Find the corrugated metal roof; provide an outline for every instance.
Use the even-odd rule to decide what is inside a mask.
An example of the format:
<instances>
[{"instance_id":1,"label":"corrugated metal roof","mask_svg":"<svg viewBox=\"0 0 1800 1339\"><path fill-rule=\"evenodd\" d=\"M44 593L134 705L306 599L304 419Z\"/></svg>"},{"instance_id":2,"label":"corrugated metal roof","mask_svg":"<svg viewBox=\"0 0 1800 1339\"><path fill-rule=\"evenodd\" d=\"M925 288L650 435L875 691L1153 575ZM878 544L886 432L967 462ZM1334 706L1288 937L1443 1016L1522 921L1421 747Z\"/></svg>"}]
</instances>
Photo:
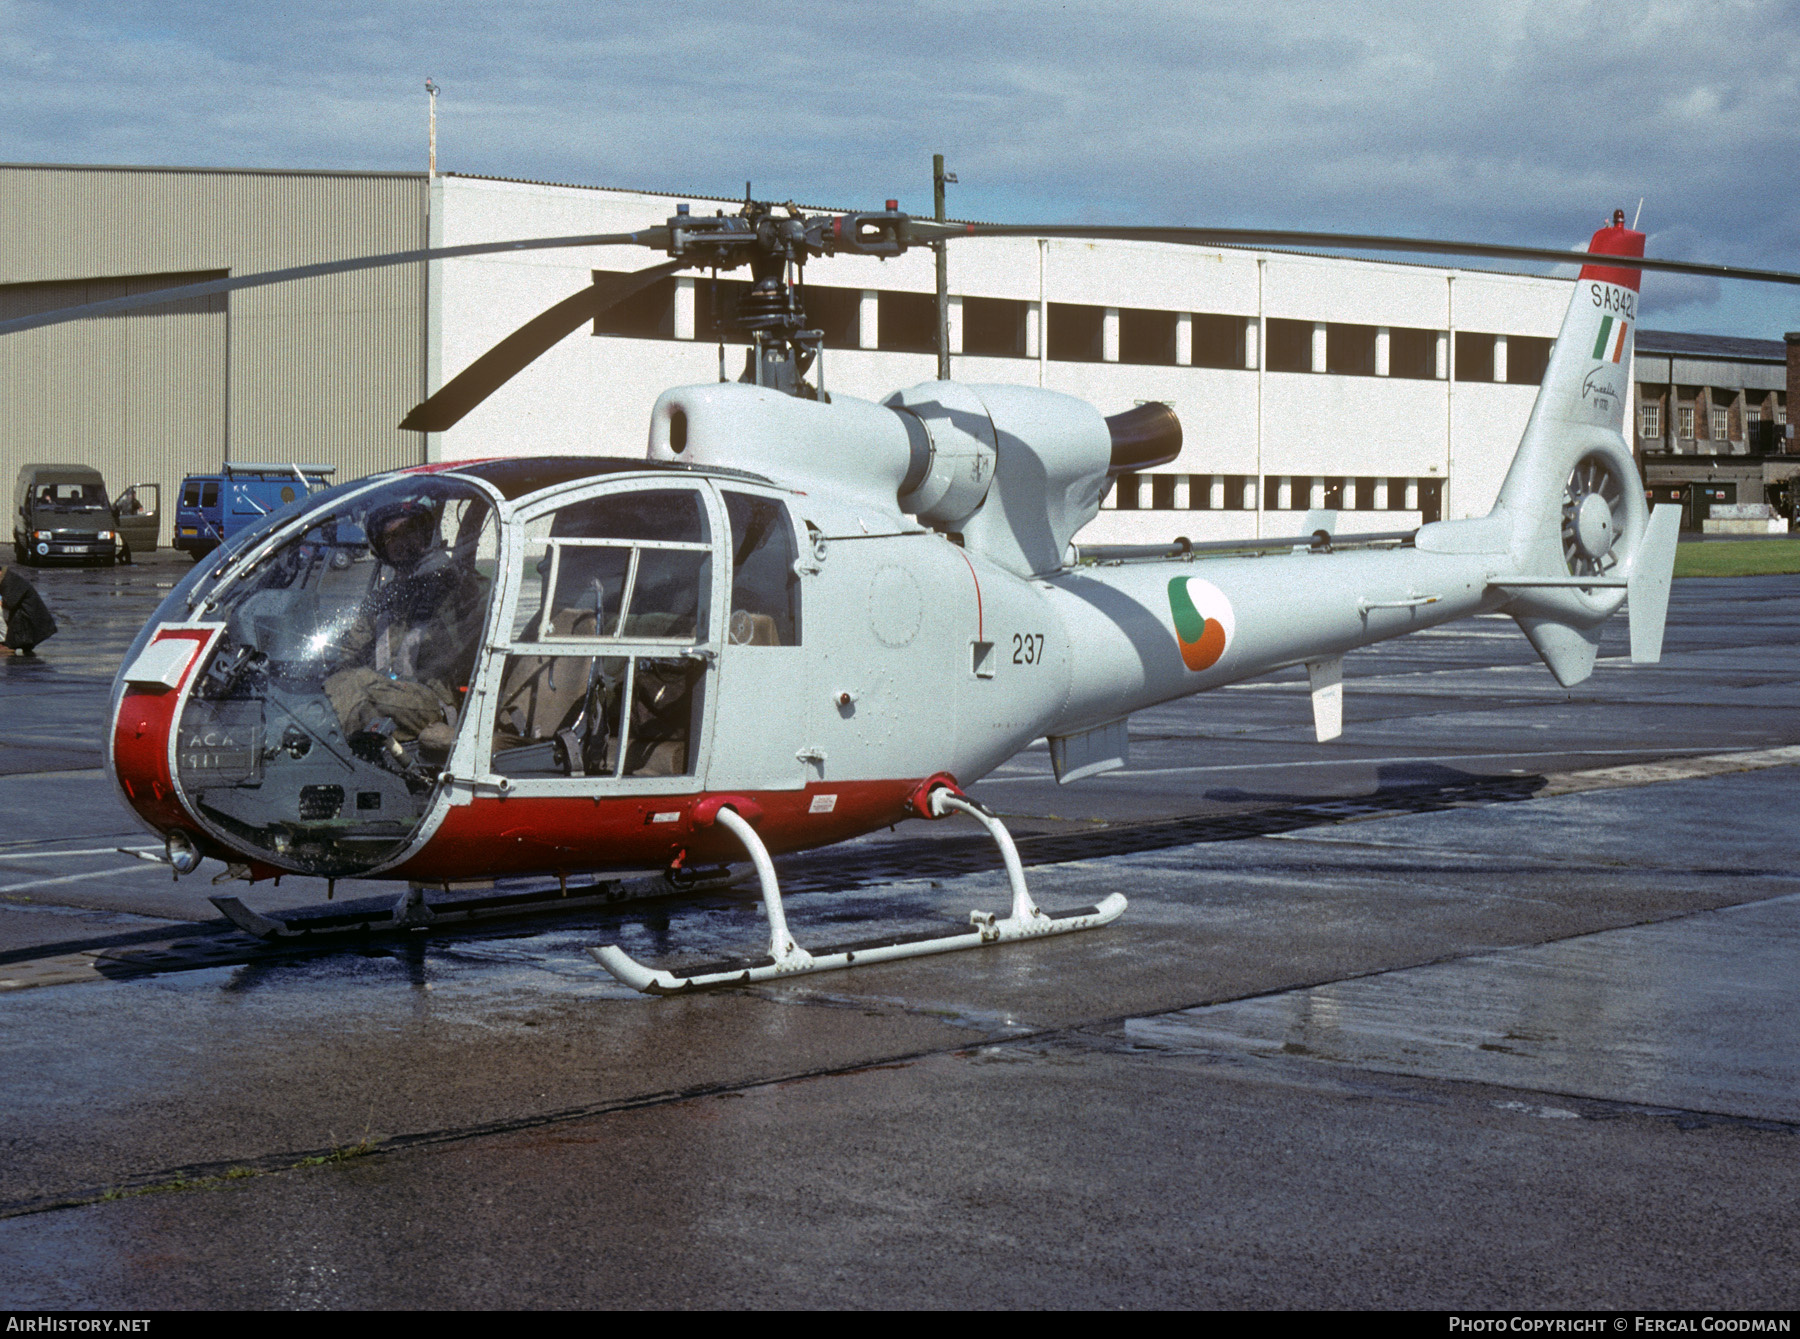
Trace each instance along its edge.
<instances>
[{"instance_id":1,"label":"corrugated metal roof","mask_svg":"<svg viewBox=\"0 0 1800 1339\"><path fill-rule=\"evenodd\" d=\"M302 176L345 178L394 178L425 179L428 174L423 171L392 171L370 170L191 166L167 166L132 164L69 164L30 162L0 162L0 170L35 170L65 172L124 172L176 174Z\"/></svg>"},{"instance_id":2,"label":"corrugated metal roof","mask_svg":"<svg viewBox=\"0 0 1800 1339\"><path fill-rule=\"evenodd\" d=\"M1735 361L1761 361L1786 363L1786 347L1783 341L1653 330L1640 328L1635 342L1638 354L1670 354L1683 357L1714 358Z\"/></svg>"}]
</instances>

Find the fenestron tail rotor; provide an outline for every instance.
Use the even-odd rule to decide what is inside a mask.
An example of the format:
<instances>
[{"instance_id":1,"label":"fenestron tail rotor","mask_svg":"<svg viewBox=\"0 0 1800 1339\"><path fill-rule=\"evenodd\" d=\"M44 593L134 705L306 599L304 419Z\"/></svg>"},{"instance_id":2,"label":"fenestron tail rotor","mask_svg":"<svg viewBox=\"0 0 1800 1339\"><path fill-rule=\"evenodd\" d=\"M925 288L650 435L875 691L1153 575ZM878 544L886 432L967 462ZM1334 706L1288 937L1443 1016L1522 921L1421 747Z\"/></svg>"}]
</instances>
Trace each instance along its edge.
<instances>
[{"instance_id":1,"label":"fenestron tail rotor","mask_svg":"<svg viewBox=\"0 0 1800 1339\"><path fill-rule=\"evenodd\" d=\"M1563 490L1561 533L1565 562L1570 576L1600 576L1608 574L1619 562L1616 544L1627 523L1626 484L1618 475L1610 461L1594 452L1576 461Z\"/></svg>"}]
</instances>

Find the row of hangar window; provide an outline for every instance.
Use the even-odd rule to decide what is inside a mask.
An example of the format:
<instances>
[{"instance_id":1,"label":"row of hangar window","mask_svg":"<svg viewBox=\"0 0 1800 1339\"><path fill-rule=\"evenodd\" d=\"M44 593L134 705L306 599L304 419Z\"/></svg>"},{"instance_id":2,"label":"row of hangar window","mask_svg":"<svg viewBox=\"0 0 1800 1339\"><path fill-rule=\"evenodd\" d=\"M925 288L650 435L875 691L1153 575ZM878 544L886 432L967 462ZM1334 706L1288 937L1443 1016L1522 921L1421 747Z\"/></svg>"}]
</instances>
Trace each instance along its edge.
<instances>
[{"instance_id":1,"label":"row of hangar window","mask_svg":"<svg viewBox=\"0 0 1800 1339\"><path fill-rule=\"evenodd\" d=\"M1537 385L1542 381L1552 339L1468 331L1447 332L1433 329L1269 318L1264 343L1267 370L1425 380L1446 379ZM1046 357L1051 361L1255 369L1258 358L1256 317L1048 302ZM933 294L891 290L875 292L869 305L861 289L808 285L802 291L810 326L823 332L825 348L931 353L936 351L936 300ZM1036 304L1025 300L962 296L960 302L960 353L966 356L1035 358ZM677 279L668 278L610 309L594 321L593 334L667 340L678 336ZM748 343L732 321L738 300L751 286L744 280L693 279L692 334L678 333L703 342ZM870 304L874 309L873 332L868 329ZM596 280L612 272L594 271Z\"/></svg>"},{"instance_id":2,"label":"row of hangar window","mask_svg":"<svg viewBox=\"0 0 1800 1339\"><path fill-rule=\"evenodd\" d=\"M1439 478L1389 477L1339 477L1264 475L1261 481L1263 511L1302 511L1321 508L1344 511L1417 511L1425 524L1441 518L1443 481ZM1257 511L1257 476L1230 474L1120 474L1103 506L1117 510L1198 511Z\"/></svg>"}]
</instances>

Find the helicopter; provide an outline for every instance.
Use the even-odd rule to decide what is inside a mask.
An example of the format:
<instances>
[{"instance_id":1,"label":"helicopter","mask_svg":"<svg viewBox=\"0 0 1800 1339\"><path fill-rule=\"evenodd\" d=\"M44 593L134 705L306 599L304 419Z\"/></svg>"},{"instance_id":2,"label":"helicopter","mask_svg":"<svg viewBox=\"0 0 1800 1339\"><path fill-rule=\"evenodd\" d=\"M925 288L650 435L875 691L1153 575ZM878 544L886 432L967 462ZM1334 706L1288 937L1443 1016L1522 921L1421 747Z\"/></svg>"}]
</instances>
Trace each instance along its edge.
<instances>
[{"instance_id":1,"label":"helicopter","mask_svg":"<svg viewBox=\"0 0 1800 1339\"><path fill-rule=\"evenodd\" d=\"M741 380L674 387L654 403L645 454L448 461L371 476L298 500L212 553L170 593L125 654L111 697L106 764L127 806L160 838L177 877L216 857L251 880L291 873L404 881L391 924L429 923L423 888L453 880L661 867L676 875L749 857L771 935L761 957L675 973L636 962L615 945L591 950L605 970L639 991L669 994L1095 929L1127 910L1122 893L1065 913L1038 907L1005 824L963 789L1041 737L1062 784L1124 766L1133 711L1287 667L1306 666L1317 738L1342 732L1343 656L1360 647L1477 614L1507 612L1563 686L1592 674L1603 623L1628 601L1632 661L1660 659L1680 509L1648 506L1622 431L1642 269L1800 282L1798 275L1643 258L1645 236L1616 216L1580 251L1364 236L1194 228L953 224L884 211L814 215L749 200L738 214L677 215L638 233L523 240L373 256L164 290L0 323L0 332L322 273L527 248L638 244L670 258L627 276L605 275L507 337L408 414L403 428L442 432L558 340L644 287L683 268L752 270L735 318L752 338ZM1201 244L1302 245L1580 262L1582 267L1532 413L1490 514L1385 534L1082 549L1074 541L1118 476L1174 460L1182 426L1169 406L1151 403L1109 418L1081 400L1044 389L931 380L874 402L828 393L813 380L822 340L805 319L805 262L1002 235L1119 237ZM787 925L773 856L838 843L903 821L956 815L981 823L1000 849L1012 898L1006 913L972 911L968 929L805 949ZM293 929L221 896L214 902L245 930L272 937Z\"/></svg>"}]
</instances>

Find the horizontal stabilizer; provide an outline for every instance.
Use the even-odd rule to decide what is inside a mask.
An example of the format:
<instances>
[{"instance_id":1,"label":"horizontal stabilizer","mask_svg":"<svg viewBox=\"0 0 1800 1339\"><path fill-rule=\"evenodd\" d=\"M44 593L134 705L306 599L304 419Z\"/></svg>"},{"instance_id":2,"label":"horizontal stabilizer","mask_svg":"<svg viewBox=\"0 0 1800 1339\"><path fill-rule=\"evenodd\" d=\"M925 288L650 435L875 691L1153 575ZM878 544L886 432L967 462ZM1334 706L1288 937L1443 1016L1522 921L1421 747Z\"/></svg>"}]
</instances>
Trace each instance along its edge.
<instances>
[{"instance_id":1,"label":"horizontal stabilizer","mask_svg":"<svg viewBox=\"0 0 1800 1339\"><path fill-rule=\"evenodd\" d=\"M1566 688L1579 684L1591 675L1596 661L1600 637L1600 625L1584 630L1561 622L1515 613L1513 617L1559 683Z\"/></svg>"},{"instance_id":2,"label":"horizontal stabilizer","mask_svg":"<svg viewBox=\"0 0 1800 1339\"><path fill-rule=\"evenodd\" d=\"M1128 756L1129 742L1126 718L1119 719L1077 734L1049 737L1052 764L1058 782L1064 784L1125 766Z\"/></svg>"},{"instance_id":3,"label":"horizontal stabilizer","mask_svg":"<svg viewBox=\"0 0 1800 1339\"><path fill-rule=\"evenodd\" d=\"M1634 558L1627 591L1629 624L1632 662L1642 664L1656 664L1660 659L1678 537L1681 508L1671 504L1662 504L1655 507Z\"/></svg>"}]
</instances>

